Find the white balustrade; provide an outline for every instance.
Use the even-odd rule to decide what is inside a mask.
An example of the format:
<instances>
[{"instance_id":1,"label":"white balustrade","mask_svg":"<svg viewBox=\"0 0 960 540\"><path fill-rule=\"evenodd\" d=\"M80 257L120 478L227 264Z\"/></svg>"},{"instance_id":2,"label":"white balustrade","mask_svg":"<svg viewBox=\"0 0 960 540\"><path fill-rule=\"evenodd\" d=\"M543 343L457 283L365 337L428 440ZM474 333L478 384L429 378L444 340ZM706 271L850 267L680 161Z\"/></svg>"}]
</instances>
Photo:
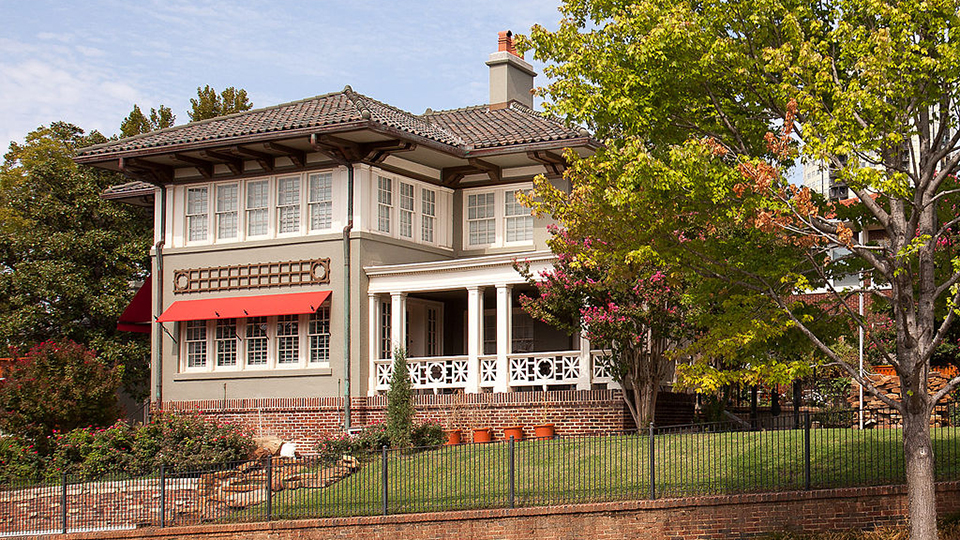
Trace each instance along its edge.
<instances>
[{"instance_id":1,"label":"white balustrade","mask_svg":"<svg viewBox=\"0 0 960 540\"><path fill-rule=\"evenodd\" d=\"M510 386L548 385L565 384L576 384L580 374L580 351L566 351L562 352L515 354L509 355L510 381Z\"/></svg>"},{"instance_id":2,"label":"white balustrade","mask_svg":"<svg viewBox=\"0 0 960 540\"><path fill-rule=\"evenodd\" d=\"M408 358L407 362L413 389L429 389L464 388L467 382L469 365L467 356L452 356L450 357L438 357ZM392 376L393 360L375 360L377 390L387 390Z\"/></svg>"},{"instance_id":3,"label":"white balustrade","mask_svg":"<svg viewBox=\"0 0 960 540\"><path fill-rule=\"evenodd\" d=\"M481 387L493 387L497 379L497 356L480 356L480 383Z\"/></svg>"}]
</instances>

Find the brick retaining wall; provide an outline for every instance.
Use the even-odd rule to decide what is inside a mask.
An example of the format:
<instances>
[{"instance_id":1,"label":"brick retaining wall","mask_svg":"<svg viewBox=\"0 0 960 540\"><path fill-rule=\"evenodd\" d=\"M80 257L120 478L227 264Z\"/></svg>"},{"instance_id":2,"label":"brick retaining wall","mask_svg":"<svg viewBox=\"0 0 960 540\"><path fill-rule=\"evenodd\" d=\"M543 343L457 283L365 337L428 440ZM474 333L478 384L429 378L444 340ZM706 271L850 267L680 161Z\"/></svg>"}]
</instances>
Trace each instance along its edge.
<instances>
[{"instance_id":1,"label":"brick retaining wall","mask_svg":"<svg viewBox=\"0 0 960 540\"><path fill-rule=\"evenodd\" d=\"M464 430L464 441L470 440L469 430L475 427L492 427L496 438L503 438L503 427L524 424L526 436L533 436L533 425L545 422L554 423L559 436L590 435L631 430L635 426L618 390L489 393L458 395L415 395L416 421L435 420L446 426ZM274 435L297 444L301 453L310 453L321 435L337 433L342 425L343 398L262 398L258 399L240 399L164 402L163 409L167 411L197 412L204 416L246 426L258 435ZM352 422L353 426L364 426L384 420L386 405L385 396L355 397L351 400ZM692 417L692 399L685 395L662 393L663 405L657 415L675 412L677 407L688 408Z\"/></svg>"},{"instance_id":2,"label":"brick retaining wall","mask_svg":"<svg viewBox=\"0 0 960 540\"><path fill-rule=\"evenodd\" d=\"M784 530L815 532L870 528L903 523L907 505L904 486L883 486L878 487L638 501L514 509L465 511L376 517L342 518L247 524L211 525L160 529L72 534L62 538L72 540L112 539L203 540L263 540L281 538L308 540L405 538L409 540L451 538L479 540L536 538L542 540L593 538L608 540L631 539L726 539L749 538ZM960 482L948 482L937 485L938 510L943 516L960 511Z\"/></svg>"}]
</instances>

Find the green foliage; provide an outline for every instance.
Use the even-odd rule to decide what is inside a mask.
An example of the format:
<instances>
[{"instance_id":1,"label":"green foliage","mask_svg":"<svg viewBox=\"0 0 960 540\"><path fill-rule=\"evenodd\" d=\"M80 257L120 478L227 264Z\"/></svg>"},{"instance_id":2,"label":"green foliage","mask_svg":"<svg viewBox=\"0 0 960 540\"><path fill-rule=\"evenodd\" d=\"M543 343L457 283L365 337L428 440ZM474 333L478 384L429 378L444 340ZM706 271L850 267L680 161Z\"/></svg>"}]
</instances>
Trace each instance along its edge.
<instances>
[{"instance_id":1,"label":"green foliage","mask_svg":"<svg viewBox=\"0 0 960 540\"><path fill-rule=\"evenodd\" d=\"M0 437L0 485L9 485L15 482L22 481L32 482L39 480L44 470L44 461L37 451L34 445L21 437L8 435Z\"/></svg>"},{"instance_id":2,"label":"green foliage","mask_svg":"<svg viewBox=\"0 0 960 540\"><path fill-rule=\"evenodd\" d=\"M150 471L151 467L144 463L139 462L134 451L138 429L125 422L119 421L106 428L80 428L64 433L56 433L53 438L52 453L48 461L54 470L87 479L99 478L108 474L118 474Z\"/></svg>"},{"instance_id":3,"label":"green foliage","mask_svg":"<svg viewBox=\"0 0 960 540\"><path fill-rule=\"evenodd\" d=\"M214 88L207 85L202 88L197 87L197 98L191 98L191 110L188 114L192 122L250 110L253 106L249 101L245 90L228 87L218 94Z\"/></svg>"},{"instance_id":4,"label":"green foliage","mask_svg":"<svg viewBox=\"0 0 960 540\"><path fill-rule=\"evenodd\" d=\"M25 437L36 442L43 450L47 437L57 431L67 431L83 426L106 426L115 421L119 414L116 395L123 369L107 362L82 346L70 341L59 342L44 342L31 349L25 357L17 359L12 369L0 383L0 427L4 432Z\"/></svg>"},{"instance_id":5,"label":"green foliage","mask_svg":"<svg viewBox=\"0 0 960 540\"><path fill-rule=\"evenodd\" d=\"M447 441L447 437L446 433L441 425L434 421L429 421L415 426L411 434L411 443L413 447L419 448L440 446Z\"/></svg>"},{"instance_id":6,"label":"green foliage","mask_svg":"<svg viewBox=\"0 0 960 540\"><path fill-rule=\"evenodd\" d=\"M413 428L413 419L415 412L413 405L412 387L406 357L406 350L397 346L394 350L393 370L387 395L386 431L392 447L397 448L404 448L409 446L411 442L411 435Z\"/></svg>"},{"instance_id":7,"label":"green foliage","mask_svg":"<svg viewBox=\"0 0 960 540\"><path fill-rule=\"evenodd\" d=\"M362 461L370 460L380 454L383 447L390 445L390 440L387 434L386 423L376 423L365 427L356 435L351 435L344 433L333 435L326 435L322 437L315 448L322 462L329 464L336 463L345 455L350 456Z\"/></svg>"},{"instance_id":8,"label":"green foliage","mask_svg":"<svg viewBox=\"0 0 960 540\"><path fill-rule=\"evenodd\" d=\"M144 425L137 430L133 451L140 467L152 470L158 469L162 463L170 471L188 471L200 469L209 464L245 460L254 448L251 436L245 429L232 425L205 419L200 415L165 413L154 416L149 423Z\"/></svg>"},{"instance_id":9,"label":"green foliage","mask_svg":"<svg viewBox=\"0 0 960 540\"><path fill-rule=\"evenodd\" d=\"M129 181L119 174L76 165L72 160L77 148L106 141L97 131L88 135L74 125L58 122L29 133L24 143L12 143L0 171L0 348L14 347L23 350L46 340L70 339L94 349L103 363L124 365L124 386L136 399L145 396L148 376L149 337L116 330L116 321L132 297L130 282L148 274L153 222L149 210L104 200L99 196L105 188Z\"/></svg>"},{"instance_id":10,"label":"green foliage","mask_svg":"<svg viewBox=\"0 0 960 540\"><path fill-rule=\"evenodd\" d=\"M149 117L145 116L136 103L133 109L129 115L121 122L120 131L120 136L124 138L174 126L176 118L169 107L162 105L157 109L151 108Z\"/></svg>"}]
</instances>

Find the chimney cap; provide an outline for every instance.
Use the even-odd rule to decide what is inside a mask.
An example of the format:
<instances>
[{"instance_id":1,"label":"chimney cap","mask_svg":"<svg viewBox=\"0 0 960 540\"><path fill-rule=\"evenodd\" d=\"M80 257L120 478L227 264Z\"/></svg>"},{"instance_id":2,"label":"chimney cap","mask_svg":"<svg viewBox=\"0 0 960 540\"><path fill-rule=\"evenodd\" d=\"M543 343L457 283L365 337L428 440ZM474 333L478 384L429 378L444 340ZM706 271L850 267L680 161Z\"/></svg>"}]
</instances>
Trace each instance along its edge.
<instances>
[{"instance_id":1,"label":"chimney cap","mask_svg":"<svg viewBox=\"0 0 960 540\"><path fill-rule=\"evenodd\" d=\"M512 38L513 34L509 29L498 33L498 52L507 52L522 59L522 56L517 52Z\"/></svg>"}]
</instances>

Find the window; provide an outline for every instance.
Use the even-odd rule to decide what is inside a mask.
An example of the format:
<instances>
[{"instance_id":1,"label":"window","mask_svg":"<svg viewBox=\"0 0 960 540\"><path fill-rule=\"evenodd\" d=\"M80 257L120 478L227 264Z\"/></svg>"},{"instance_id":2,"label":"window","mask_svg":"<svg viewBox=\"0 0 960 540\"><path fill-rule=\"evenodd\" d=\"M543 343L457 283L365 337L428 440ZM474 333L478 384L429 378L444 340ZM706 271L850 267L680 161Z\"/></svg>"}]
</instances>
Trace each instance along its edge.
<instances>
[{"instance_id":1,"label":"window","mask_svg":"<svg viewBox=\"0 0 960 540\"><path fill-rule=\"evenodd\" d=\"M421 189L422 196L421 207L422 214L421 233L421 241L429 243L434 243L434 237L436 214L436 194L435 190Z\"/></svg>"},{"instance_id":2,"label":"window","mask_svg":"<svg viewBox=\"0 0 960 540\"><path fill-rule=\"evenodd\" d=\"M299 327L298 316L294 315L278 317L277 324L277 361L278 365L284 365L297 364L299 361Z\"/></svg>"},{"instance_id":3,"label":"window","mask_svg":"<svg viewBox=\"0 0 960 540\"><path fill-rule=\"evenodd\" d=\"M519 203L516 198L518 191L513 190L504 192L505 239L506 242L529 242L533 240L533 219L531 211Z\"/></svg>"},{"instance_id":4,"label":"window","mask_svg":"<svg viewBox=\"0 0 960 540\"><path fill-rule=\"evenodd\" d=\"M238 184L217 185L216 217L217 221L217 239L235 239L238 235L238 190L239 192Z\"/></svg>"},{"instance_id":5,"label":"window","mask_svg":"<svg viewBox=\"0 0 960 540\"><path fill-rule=\"evenodd\" d=\"M309 347L309 361L311 364L320 363L329 363L330 357L330 331L329 308L325 306L319 309L316 313L310 315L308 325Z\"/></svg>"},{"instance_id":6,"label":"window","mask_svg":"<svg viewBox=\"0 0 960 540\"><path fill-rule=\"evenodd\" d=\"M280 178L277 181L277 187L278 233L288 233L299 232L300 224L300 176Z\"/></svg>"},{"instance_id":7,"label":"window","mask_svg":"<svg viewBox=\"0 0 960 540\"><path fill-rule=\"evenodd\" d=\"M268 194L269 184L267 180L259 180L246 183L247 197L246 212L247 234L248 237L264 236L268 234Z\"/></svg>"},{"instance_id":8,"label":"window","mask_svg":"<svg viewBox=\"0 0 960 540\"><path fill-rule=\"evenodd\" d=\"M185 339L186 347L187 367L191 368L206 367L207 343L206 321L188 321L186 327L186 335Z\"/></svg>"},{"instance_id":9,"label":"window","mask_svg":"<svg viewBox=\"0 0 960 540\"><path fill-rule=\"evenodd\" d=\"M380 359L388 359L392 358L392 306L389 300L385 302L381 302L381 317L380 354Z\"/></svg>"},{"instance_id":10,"label":"window","mask_svg":"<svg viewBox=\"0 0 960 540\"><path fill-rule=\"evenodd\" d=\"M188 235L188 241L206 241L208 233L208 187L187 188L187 206L186 211Z\"/></svg>"},{"instance_id":11,"label":"window","mask_svg":"<svg viewBox=\"0 0 960 540\"><path fill-rule=\"evenodd\" d=\"M426 356L439 356L439 311L437 308L427 307L426 329L425 352Z\"/></svg>"},{"instance_id":12,"label":"window","mask_svg":"<svg viewBox=\"0 0 960 540\"><path fill-rule=\"evenodd\" d=\"M392 193L392 179L381 176L378 176L378 231L386 233L390 233L391 229L391 225Z\"/></svg>"},{"instance_id":13,"label":"window","mask_svg":"<svg viewBox=\"0 0 960 540\"><path fill-rule=\"evenodd\" d=\"M400 236L408 238L413 238L414 195L414 186L400 181L399 186L399 232Z\"/></svg>"},{"instance_id":14,"label":"window","mask_svg":"<svg viewBox=\"0 0 960 540\"><path fill-rule=\"evenodd\" d=\"M494 192L486 193L468 195L468 231L469 245L482 245L495 243L496 237Z\"/></svg>"},{"instance_id":15,"label":"window","mask_svg":"<svg viewBox=\"0 0 960 540\"><path fill-rule=\"evenodd\" d=\"M319 174L311 174L309 178L309 219L311 231L317 230L330 229L332 226L332 173L321 173Z\"/></svg>"},{"instance_id":16,"label":"window","mask_svg":"<svg viewBox=\"0 0 960 540\"><path fill-rule=\"evenodd\" d=\"M247 318L246 331L246 362L248 366L262 366L267 364L268 346L267 321L265 317Z\"/></svg>"},{"instance_id":17,"label":"window","mask_svg":"<svg viewBox=\"0 0 960 540\"><path fill-rule=\"evenodd\" d=\"M237 346L236 319L217 320L216 331L216 343L217 367L231 366L235 366L237 362Z\"/></svg>"}]
</instances>

